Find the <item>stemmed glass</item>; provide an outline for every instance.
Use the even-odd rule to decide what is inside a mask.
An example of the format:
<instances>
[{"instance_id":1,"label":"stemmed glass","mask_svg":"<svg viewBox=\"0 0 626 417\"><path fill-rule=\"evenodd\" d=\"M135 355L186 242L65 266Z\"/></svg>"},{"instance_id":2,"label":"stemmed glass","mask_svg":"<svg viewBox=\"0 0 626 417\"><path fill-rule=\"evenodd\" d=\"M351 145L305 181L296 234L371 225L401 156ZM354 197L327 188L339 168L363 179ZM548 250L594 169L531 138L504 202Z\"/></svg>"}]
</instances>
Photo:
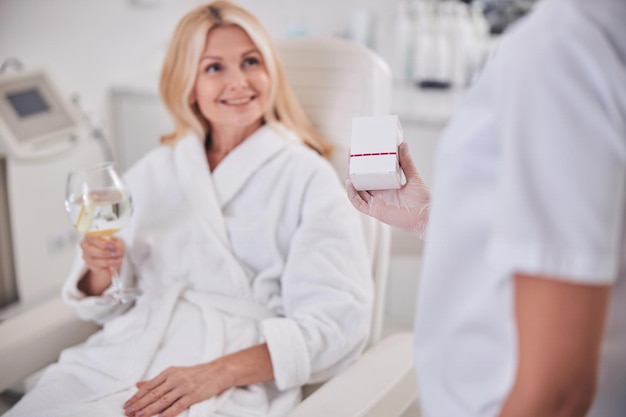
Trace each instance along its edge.
<instances>
[{"instance_id":1,"label":"stemmed glass","mask_svg":"<svg viewBox=\"0 0 626 417\"><path fill-rule=\"evenodd\" d=\"M132 202L129 191L112 162L106 162L85 170L70 172L67 179L65 207L71 222L78 231L86 235L109 239L125 225L132 212ZM141 295L141 291L133 285L125 285L120 278L116 268L112 267L111 271L113 292L103 297L105 300L126 303L131 301Z\"/></svg>"}]
</instances>

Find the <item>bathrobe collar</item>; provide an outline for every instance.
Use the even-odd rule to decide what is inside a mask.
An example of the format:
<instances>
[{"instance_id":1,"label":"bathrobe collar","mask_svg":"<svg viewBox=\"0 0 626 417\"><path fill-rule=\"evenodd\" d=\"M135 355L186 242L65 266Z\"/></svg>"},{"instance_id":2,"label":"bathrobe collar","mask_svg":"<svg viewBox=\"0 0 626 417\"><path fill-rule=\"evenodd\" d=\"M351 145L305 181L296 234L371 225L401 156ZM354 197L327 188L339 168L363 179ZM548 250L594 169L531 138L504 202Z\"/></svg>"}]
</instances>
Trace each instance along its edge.
<instances>
[{"instance_id":1,"label":"bathrobe collar","mask_svg":"<svg viewBox=\"0 0 626 417\"><path fill-rule=\"evenodd\" d=\"M241 189L261 166L286 147L286 142L270 125L263 125L228 154L213 171L213 176L217 198L220 203L222 209L238 194Z\"/></svg>"},{"instance_id":2,"label":"bathrobe collar","mask_svg":"<svg viewBox=\"0 0 626 417\"><path fill-rule=\"evenodd\" d=\"M208 227L227 249L230 245L222 210L240 191L252 176L261 166L287 146L287 142L270 125L264 125L257 130L229 153L211 174L206 158L202 140L196 134L189 134L176 145L175 152L175 162L183 191L190 205L204 227Z\"/></svg>"}]
</instances>

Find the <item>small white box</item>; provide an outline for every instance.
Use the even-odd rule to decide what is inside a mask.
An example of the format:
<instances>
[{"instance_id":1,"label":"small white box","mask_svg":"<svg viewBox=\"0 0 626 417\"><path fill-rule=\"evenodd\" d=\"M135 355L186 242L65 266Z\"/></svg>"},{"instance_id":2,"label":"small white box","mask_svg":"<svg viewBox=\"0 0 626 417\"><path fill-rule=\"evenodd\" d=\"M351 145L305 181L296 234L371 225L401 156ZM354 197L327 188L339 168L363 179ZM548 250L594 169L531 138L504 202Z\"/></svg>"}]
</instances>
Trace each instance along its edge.
<instances>
[{"instance_id":1,"label":"small white box","mask_svg":"<svg viewBox=\"0 0 626 417\"><path fill-rule=\"evenodd\" d=\"M402 174L398 160L398 147L403 139L403 133L397 114L387 116L359 117L353 118L352 123L351 148L350 152L349 175L356 190L363 190L399 189L402 184Z\"/></svg>"}]
</instances>

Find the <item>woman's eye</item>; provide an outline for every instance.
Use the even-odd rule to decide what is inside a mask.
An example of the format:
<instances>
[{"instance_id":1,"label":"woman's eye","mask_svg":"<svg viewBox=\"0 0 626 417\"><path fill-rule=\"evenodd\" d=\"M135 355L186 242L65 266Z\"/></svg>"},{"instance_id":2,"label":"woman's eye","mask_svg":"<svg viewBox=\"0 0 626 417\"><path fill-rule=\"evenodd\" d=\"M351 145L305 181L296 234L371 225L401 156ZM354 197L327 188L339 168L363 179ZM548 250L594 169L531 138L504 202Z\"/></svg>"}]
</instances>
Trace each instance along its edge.
<instances>
[{"instance_id":1,"label":"woman's eye","mask_svg":"<svg viewBox=\"0 0 626 417\"><path fill-rule=\"evenodd\" d=\"M259 59L255 57L249 57L244 60L243 65L244 67L248 67L252 66L257 65L260 63Z\"/></svg>"},{"instance_id":2,"label":"woman's eye","mask_svg":"<svg viewBox=\"0 0 626 417\"><path fill-rule=\"evenodd\" d=\"M221 65L217 63L209 65L205 68L205 72L217 72L217 71L221 70Z\"/></svg>"}]
</instances>

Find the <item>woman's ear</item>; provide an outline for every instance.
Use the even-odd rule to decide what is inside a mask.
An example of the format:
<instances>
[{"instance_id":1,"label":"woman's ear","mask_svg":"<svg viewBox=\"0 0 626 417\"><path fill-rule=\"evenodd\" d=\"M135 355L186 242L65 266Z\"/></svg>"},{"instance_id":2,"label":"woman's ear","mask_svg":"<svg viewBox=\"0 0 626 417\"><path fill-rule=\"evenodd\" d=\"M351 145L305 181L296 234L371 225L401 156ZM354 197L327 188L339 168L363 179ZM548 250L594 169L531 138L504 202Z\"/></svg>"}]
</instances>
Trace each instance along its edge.
<instances>
[{"instance_id":1,"label":"woman's ear","mask_svg":"<svg viewBox=\"0 0 626 417\"><path fill-rule=\"evenodd\" d=\"M195 91L192 91L189 96L188 102L192 107L197 101Z\"/></svg>"}]
</instances>

